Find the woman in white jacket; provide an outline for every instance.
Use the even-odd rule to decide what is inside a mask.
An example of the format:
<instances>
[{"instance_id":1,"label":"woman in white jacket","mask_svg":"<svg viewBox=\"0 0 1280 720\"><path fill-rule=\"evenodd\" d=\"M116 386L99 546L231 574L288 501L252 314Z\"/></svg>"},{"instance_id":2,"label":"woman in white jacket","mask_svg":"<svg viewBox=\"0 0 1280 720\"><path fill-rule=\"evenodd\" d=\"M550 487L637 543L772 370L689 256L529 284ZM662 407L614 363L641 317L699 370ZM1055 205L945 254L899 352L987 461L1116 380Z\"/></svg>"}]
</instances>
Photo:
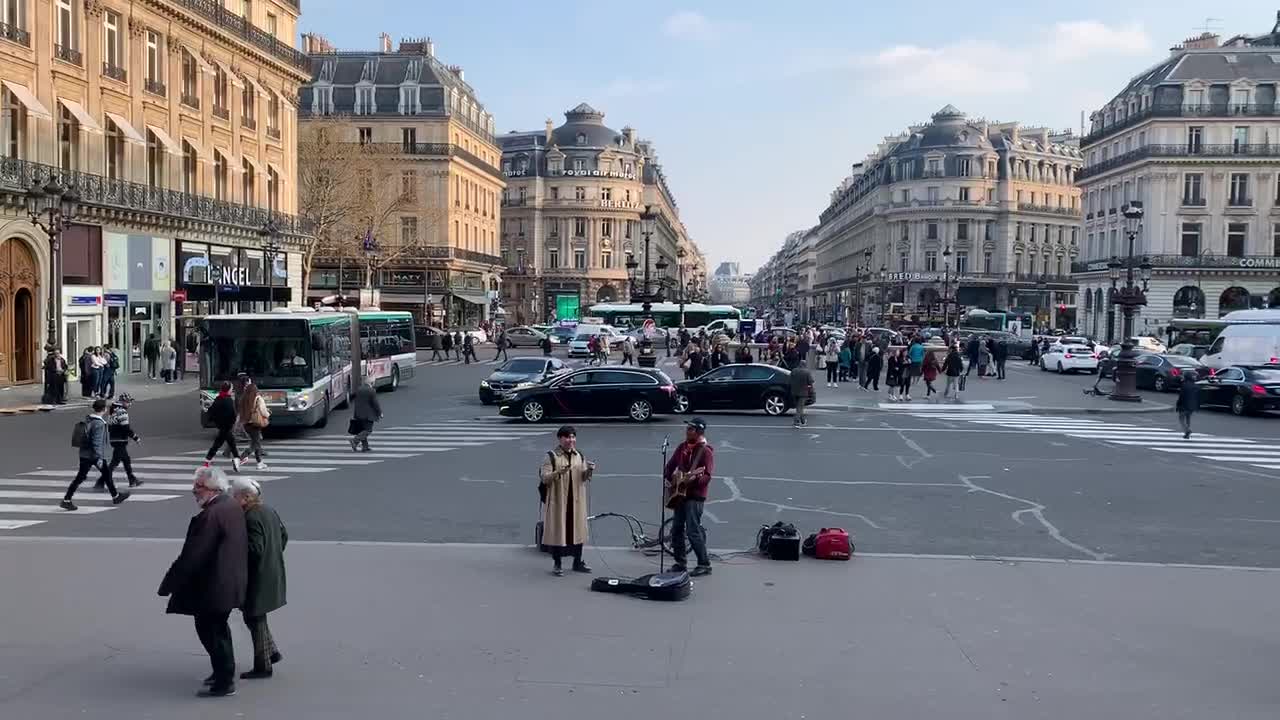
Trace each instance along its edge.
<instances>
[{"instance_id":1,"label":"woman in white jacket","mask_svg":"<svg viewBox=\"0 0 1280 720\"><path fill-rule=\"evenodd\" d=\"M175 377L177 353L173 341L168 341L161 347L160 357L163 379L166 384L171 384Z\"/></svg>"}]
</instances>

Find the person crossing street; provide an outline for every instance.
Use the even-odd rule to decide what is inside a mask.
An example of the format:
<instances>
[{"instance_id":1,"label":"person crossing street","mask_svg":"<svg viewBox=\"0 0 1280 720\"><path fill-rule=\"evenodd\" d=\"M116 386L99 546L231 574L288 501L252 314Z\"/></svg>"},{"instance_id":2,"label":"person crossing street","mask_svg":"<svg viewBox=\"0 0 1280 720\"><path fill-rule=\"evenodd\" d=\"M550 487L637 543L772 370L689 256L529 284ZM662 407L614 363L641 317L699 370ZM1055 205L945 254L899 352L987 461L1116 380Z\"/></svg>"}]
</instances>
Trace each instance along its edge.
<instances>
[{"instance_id":1,"label":"person crossing street","mask_svg":"<svg viewBox=\"0 0 1280 720\"><path fill-rule=\"evenodd\" d=\"M498 361L500 358L504 360L510 360L507 352L508 344L508 340L505 329L499 331L495 341L496 351L494 362Z\"/></svg>"},{"instance_id":2,"label":"person crossing street","mask_svg":"<svg viewBox=\"0 0 1280 720\"><path fill-rule=\"evenodd\" d=\"M211 404L206 414L209 421L213 423L217 431L214 441L207 453L204 465L209 466L222 446L226 444L231 454L231 461L236 473L240 468L240 454L237 447L234 433L237 417L235 401L232 395L232 384L228 380L221 383L219 392Z\"/></svg>"},{"instance_id":3,"label":"person crossing street","mask_svg":"<svg viewBox=\"0 0 1280 720\"><path fill-rule=\"evenodd\" d=\"M74 511L79 508L72 502L74 494L87 477L90 468L97 468L101 475L101 481L112 497L113 504L119 504L129 498L130 492L117 490L111 478L111 469L106 456L108 445L108 431L105 416L107 409L107 402L100 398L93 401L91 413L84 418L82 428L77 428L76 437L78 444L79 467L75 477L67 489L60 506L63 510Z\"/></svg>"},{"instance_id":4,"label":"person crossing street","mask_svg":"<svg viewBox=\"0 0 1280 720\"><path fill-rule=\"evenodd\" d=\"M132 427L129 411L133 398L127 393L122 393L117 401L113 403L108 421L108 432L112 453L110 461L110 474L114 474L116 467L123 464L128 480L128 487L137 487L143 485L142 481L137 479L133 470L128 445L130 441L140 442L140 438ZM101 480L93 486L95 490L105 489L105 484Z\"/></svg>"},{"instance_id":5,"label":"person crossing street","mask_svg":"<svg viewBox=\"0 0 1280 720\"><path fill-rule=\"evenodd\" d=\"M1196 381L1191 377L1184 376L1184 379L1180 387L1176 407L1179 423L1184 435L1184 439L1190 439L1192 431L1191 426L1192 415L1198 410L1200 402L1200 390Z\"/></svg>"},{"instance_id":6,"label":"person crossing street","mask_svg":"<svg viewBox=\"0 0 1280 720\"><path fill-rule=\"evenodd\" d=\"M813 377L806 365L800 364L790 371L790 389L795 413L793 423L794 427L798 428L807 424L805 413L809 392L813 384Z\"/></svg>"}]
</instances>

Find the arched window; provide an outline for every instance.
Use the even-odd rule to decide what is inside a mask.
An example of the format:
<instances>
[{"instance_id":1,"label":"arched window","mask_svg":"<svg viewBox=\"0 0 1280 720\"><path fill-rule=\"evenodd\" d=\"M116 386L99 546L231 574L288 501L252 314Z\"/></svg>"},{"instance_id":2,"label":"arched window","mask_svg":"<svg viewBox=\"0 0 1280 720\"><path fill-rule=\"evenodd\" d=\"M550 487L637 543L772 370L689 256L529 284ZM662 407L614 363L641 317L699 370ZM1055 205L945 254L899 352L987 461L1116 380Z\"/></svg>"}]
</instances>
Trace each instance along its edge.
<instances>
[{"instance_id":1,"label":"arched window","mask_svg":"<svg viewBox=\"0 0 1280 720\"><path fill-rule=\"evenodd\" d=\"M1173 317L1200 318L1204 317L1205 305L1205 297L1203 292L1198 286L1184 286L1175 293L1173 299Z\"/></svg>"},{"instance_id":2,"label":"arched window","mask_svg":"<svg viewBox=\"0 0 1280 720\"><path fill-rule=\"evenodd\" d=\"M1219 317L1235 310L1249 309L1251 301L1251 296L1248 289L1236 286L1225 289L1219 299Z\"/></svg>"}]
</instances>

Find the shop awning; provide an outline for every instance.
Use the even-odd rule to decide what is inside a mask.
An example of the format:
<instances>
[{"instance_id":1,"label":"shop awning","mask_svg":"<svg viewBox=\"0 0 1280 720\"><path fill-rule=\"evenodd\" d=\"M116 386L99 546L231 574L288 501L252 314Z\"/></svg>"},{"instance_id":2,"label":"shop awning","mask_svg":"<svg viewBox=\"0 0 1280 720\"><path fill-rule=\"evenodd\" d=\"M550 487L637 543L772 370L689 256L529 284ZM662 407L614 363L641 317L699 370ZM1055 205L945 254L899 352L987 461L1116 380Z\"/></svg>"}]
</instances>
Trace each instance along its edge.
<instances>
[{"instance_id":1,"label":"shop awning","mask_svg":"<svg viewBox=\"0 0 1280 720\"><path fill-rule=\"evenodd\" d=\"M266 178L266 173L265 166L255 158L247 155L242 155L243 159L249 163L253 168L256 175Z\"/></svg>"},{"instance_id":2,"label":"shop awning","mask_svg":"<svg viewBox=\"0 0 1280 720\"><path fill-rule=\"evenodd\" d=\"M182 152L181 148L167 132L157 126L148 124L146 126L149 131L153 133L170 154L181 156Z\"/></svg>"},{"instance_id":3,"label":"shop awning","mask_svg":"<svg viewBox=\"0 0 1280 720\"><path fill-rule=\"evenodd\" d=\"M452 290L452 297L455 299L460 299L470 303L483 306L489 302L487 296L483 291L467 290Z\"/></svg>"},{"instance_id":4,"label":"shop awning","mask_svg":"<svg viewBox=\"0 0 1280 720\"><path fill-rule=\"evenodd\" d=\"M61 98L58 98L58 103L60 104L75 117L78 123L83 129L100 134L103 132L102 128L90 114L77 102Z\"/></svg>"},{"instance_id":5,"label":"shop awning","mask_svg":"<svg viewBox=\"0 0 1280 720\"><path fill-rule=\"evenodd\" d=\"M228 63L214 57L214 62L222 71L227 77L229 81L234 87L243 88L244 84L236 73L234 73Z\"/></svg>"},{"instance_id":6,"label":"shop awning","mask_svg":"<svg viewBox=\"0 0 1280 720\"><path fill-rule=\"evenodd\" d=\"M110 112L106 112L107 117L117 126L122 134L124 134L127 140L134 143L145 145L145 138L131 125L127 119L118 114Z\"/></svg>"},{"instance_id":7,"label":"shop awning","mask_svg":"<svg viewBox=\"0 0 1280 720\"><path fill-rule=\"evenodd\" d=\"M208 160L200 143L184 136L182 142L189 145L194 151L199 162L204 162Z\"/></svg>"},{"instance_id":8,"label":"shop awning","mask_svg":"<svg viewBox=\"0 0 1280 720\"><path fill-rule=\"evenodd\" d=\"M213 74L213 68L202 58L200 53L193 47L189 45L184 45L184 49L190 54L201 71L207 74Z\"/></svg>"},{"instance_id":9,"label":"shop awning","mask_svg":"<svg viewBox=\"0 0 1280 720\"><path fill-rule=\"evenodd\" d=\"M7 80L3 80L3 86L10 91L27 110L33 115L47 119L52 117L50 112L28 88L21 84Z\"/></svg>"}]
</instances>

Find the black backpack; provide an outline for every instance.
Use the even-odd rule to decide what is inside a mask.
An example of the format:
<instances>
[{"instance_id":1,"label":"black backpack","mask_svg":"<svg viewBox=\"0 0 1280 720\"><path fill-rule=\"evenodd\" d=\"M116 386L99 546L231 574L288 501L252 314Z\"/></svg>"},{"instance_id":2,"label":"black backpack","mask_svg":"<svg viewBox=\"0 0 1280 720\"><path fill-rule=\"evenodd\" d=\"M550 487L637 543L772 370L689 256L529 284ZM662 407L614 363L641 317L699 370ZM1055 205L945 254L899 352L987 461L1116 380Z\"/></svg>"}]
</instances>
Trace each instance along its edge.
<instances>
[{"instance_id":1,"label":"black backpack","mask_svg":"<svg viewBox=\"0 0 1280 720\"><path fill-rule=\"evenodd\" d=\"M87 433L87 420L80 420L74 425L71 440L72 447L80 448L84 443Z\"/></svg>"}]
</instances>

